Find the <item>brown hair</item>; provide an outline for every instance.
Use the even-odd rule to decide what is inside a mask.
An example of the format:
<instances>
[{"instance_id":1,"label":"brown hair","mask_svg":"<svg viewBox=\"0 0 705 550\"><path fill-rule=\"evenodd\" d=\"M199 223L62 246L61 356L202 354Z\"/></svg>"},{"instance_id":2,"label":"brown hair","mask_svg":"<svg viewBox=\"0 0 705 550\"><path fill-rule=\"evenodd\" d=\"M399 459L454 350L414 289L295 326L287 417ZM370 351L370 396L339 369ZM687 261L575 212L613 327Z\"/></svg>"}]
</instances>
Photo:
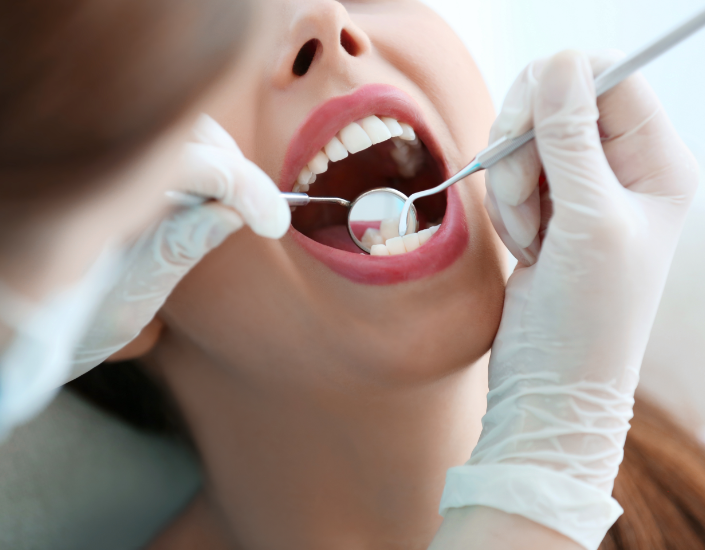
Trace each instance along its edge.
<instances>
[{"instance_id":1,"label":"brown hair","mask_svg":"<svg viewBox=\"0 0 705 550\"><path fill-rule=\"evenodd\" d=\"M32 204L39 195L44 201L85 190L93 178L130 160L190 109L232 61L246 24L246 0L6 0L0 3L0 202L22 205Z\"/></svg>"},{"instance_id":2,"label":"brown hair","mask_svg":"<svg viewBox=\"0 0 705 550\"><path fill-rule=\"evenodd\" d=\"M613 494L624 509L624 513L611 529L601 546L600 550L688 550L705 549L705 452L692 435L678 425L662 410L642 399L636 402L631 429L626 440L624 460L615 483Z\"/></svg>"}]
</instances>

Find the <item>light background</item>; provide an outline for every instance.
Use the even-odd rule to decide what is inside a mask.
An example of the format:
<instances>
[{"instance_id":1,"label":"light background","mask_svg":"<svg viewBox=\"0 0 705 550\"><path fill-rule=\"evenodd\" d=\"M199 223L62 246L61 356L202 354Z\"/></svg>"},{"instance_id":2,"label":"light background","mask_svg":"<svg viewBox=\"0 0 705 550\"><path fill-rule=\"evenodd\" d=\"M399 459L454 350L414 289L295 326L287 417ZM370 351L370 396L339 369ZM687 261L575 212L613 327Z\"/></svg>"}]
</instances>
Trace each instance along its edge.
<instances>
[{"instance_id":1,"label":"light background","mask_svg":"<svg viewBox=\"0 0 705 550\"><path fill-rule=\"evenodd\" d=\"M497 109L501 108L502 98L522 68L532 60L569 48L585 50L613 48L629 53L705 7L705 0L519 0L424 0L448 21L472 53L484 75ZM705 442L705 188L702 183L677 252L642 370L642 390L656 396L686 424L699 431ZM658 94L681 136L705 168L705 29L654 62L643 71Z\"/></svg>"},{"instance_id":2,"label":"light background","mask_svg":"<svg viewBox=\"0 0 705 550\"><path fill-rule=\"evenodd\" d=\"M473 54L486 80L496 106L500 107L507 90L522 68L532 60L569 48L584 50L614 48L629 53L705 7L704 0L547 0L424 0L449 22ZM662 100L667 111L689 146L705 158L705 134L702 129L705 113L705 65L705 30L649 65L644 71Z\"/></svg>"}]
</instances>

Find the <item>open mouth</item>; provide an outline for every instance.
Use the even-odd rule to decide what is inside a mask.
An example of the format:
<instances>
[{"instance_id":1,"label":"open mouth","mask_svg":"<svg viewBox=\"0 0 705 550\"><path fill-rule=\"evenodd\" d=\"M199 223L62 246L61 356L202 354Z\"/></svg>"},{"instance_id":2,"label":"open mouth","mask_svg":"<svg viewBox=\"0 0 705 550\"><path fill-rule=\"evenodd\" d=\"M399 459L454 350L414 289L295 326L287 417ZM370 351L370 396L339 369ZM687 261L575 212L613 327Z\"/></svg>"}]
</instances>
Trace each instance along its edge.
<instances>
[{"instance_id":1,"label":"open mouth","mask_svg":"<svg viewBox=\"0 0 705 550\"><path fill-rule=\"evenodd\" d=\"M390 117L372 115L343 127L312 159L300 172L292 191L307 193L311 196L335 196L351 201L367 191L383 187L393 188L409 196L414 193L437 185L444 180L441 168L410 125ZM439 194L416 201L418 217L418 234L399 239L398 220L390 220L374 227L353 227L358 238L378 255L396 255L414 251L426 242L442 222L446 209L446 194ZM361 252L351 238L347 226L348 210L338 205L320 203L297 209L292 216L293 227L316 242L340 250L356 253Z\"/></svg>"},{"instance_id":2,"label":"open mouth","mask_svg":"<svg viewBox=\"0 0 705 550\"><path fill-rule=\"evenodd\" d=\"M286 156L280 182L283 191L305 192L312 196L337 197L352 201L370 189L388 187L407 195L441 184L451 174L439 145L423 118L417 104L405 93L391 86L375 84L365 86L350 95L335 97L314 110L294 133ZM419 221L418 233L400 238L395 223L382 223L379 227L363 228L357 237L368 245L374 244L372 256L363 253L349 235L347 225L348 209L334 204L310 204L293 212L290 236L308 252L338 273L358 282L373 284L387 284L419 278L440 271L454 262L466 248L469 236L463 208L456 190L451 188L447 191L415 202Z\"/></svg>"}]
</instances>

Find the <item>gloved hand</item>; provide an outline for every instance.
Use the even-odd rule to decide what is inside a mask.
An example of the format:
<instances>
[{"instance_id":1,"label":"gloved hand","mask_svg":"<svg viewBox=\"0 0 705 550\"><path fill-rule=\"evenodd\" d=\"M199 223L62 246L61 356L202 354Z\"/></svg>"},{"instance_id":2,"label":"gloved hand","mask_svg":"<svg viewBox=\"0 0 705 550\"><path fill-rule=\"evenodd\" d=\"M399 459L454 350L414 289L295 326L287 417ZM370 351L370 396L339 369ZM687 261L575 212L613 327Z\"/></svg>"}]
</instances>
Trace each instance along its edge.
<instances>
[{"instance_id":1,"label":"gloved hand","mask_svg":"<svg viewBox=\"0 0 705 550\"><path fill-rule=\"evenodd\" d=\"M152 319L180 280L211 250L218 246L231 234L247 224L256 234L273 239L282 237L288 229L291 217L290 208L271 179L254 164L245 158L230 135L210 117L202 115L192 132L193 141L186 145L184 168L184 191L211 198L217 201L179 209L144 234L130 249L118 282L102 303L87 334L75 352L71 379L79 376L99 364L133 340Z\"/></svg>"},{"instance_id":2,"label":"gloved hand","mask_svg":"<svg viewBox=\"0 0 705 550\"><path fill-rule=\"evenodd\" d=\"M30 300L0 280L0 333L3 337L0 346L0 443L14 427L39 413L51 400L68 375L73 350L86 330L89 321L101 299L105 296L115 279L114 274L120 264L120 251L108 246L82 278L71 286L52 293L39 303Z\"/></svg>"},{"instance_id":3,"label":"gloved hand","mask_svg":"<svg viewBox=\"0 0 705 550\"><path fill-rule=\"evenodd\" d=\"M486 174L490 195L487 205L496 229L521 262L508 282L503 317L490 357L488 406L480 439L467 465L449 470L441 510L477 505L523 516L563 534L588 549L596 549L622 510L610 496L622 457L642 359L686 212L698 182L698 166L672 126L654 94L642 77L635 75L596 101L593 77L615 60L610 53L590 57L576 52L567 52L529 66L516 82L493 129L490 141L507 134L516 136L535 126L537 141L499 163ZM540 233L541 203L554 209L544 237ZM541 166L545 173L550 201L539 199Z\"/></svg>"}]
</instances>

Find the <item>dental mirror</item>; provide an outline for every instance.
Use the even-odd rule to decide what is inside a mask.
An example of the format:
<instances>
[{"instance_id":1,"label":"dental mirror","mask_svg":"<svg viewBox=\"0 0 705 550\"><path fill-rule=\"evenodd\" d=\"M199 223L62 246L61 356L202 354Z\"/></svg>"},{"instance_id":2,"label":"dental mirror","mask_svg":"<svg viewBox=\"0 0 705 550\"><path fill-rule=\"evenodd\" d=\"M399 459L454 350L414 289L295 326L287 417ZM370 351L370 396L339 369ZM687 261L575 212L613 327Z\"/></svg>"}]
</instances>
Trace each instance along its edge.
<instances>
[{"instance_id":1,"label":"dental mirror","mask_svg":"<svg viewBox=\"0 0 705 550\"><path fill-rule=\"evenodd\" d=\"M407 198L403 193L391 188L377 188L364 193L352 202L340 198L330 197L313 197L303 193L282 193L284 197L291 206L303 206L313 203L334 203L348 208L348 231L353 241L360 249L369 254L374 244L384 244L386 240L398 236L398 229L400 216ZM418 220L416 208L412 205L407 216L408 232L412 233L418 230Z\"/></svg>"},{"instance_id":2,"label":"dental mirror","mask_svg":"<svg viewBox=\"0 0 705 550\"><path fill-rule=\"evenodd\" d=\"M408 197L399 191L392 188L377 188L364 193L351 202L341 198L331 197L318 197L310 196L304 193L285 193L281 194L290 206L295 207L308 205L314 203L326 203L337 204L348 209L347 225L348 231L353 241L360 249L369 254L373 245L378 244L385 244L386 240L399 236L400 216ZM173 204L185 207L195 206L204 203L207 198L176 191L169 191L165 194ZM408 210L407 219L407 233L415 233L418 229L418 219L416 207L412 204Z\"/></svg>"}]
</instances>

